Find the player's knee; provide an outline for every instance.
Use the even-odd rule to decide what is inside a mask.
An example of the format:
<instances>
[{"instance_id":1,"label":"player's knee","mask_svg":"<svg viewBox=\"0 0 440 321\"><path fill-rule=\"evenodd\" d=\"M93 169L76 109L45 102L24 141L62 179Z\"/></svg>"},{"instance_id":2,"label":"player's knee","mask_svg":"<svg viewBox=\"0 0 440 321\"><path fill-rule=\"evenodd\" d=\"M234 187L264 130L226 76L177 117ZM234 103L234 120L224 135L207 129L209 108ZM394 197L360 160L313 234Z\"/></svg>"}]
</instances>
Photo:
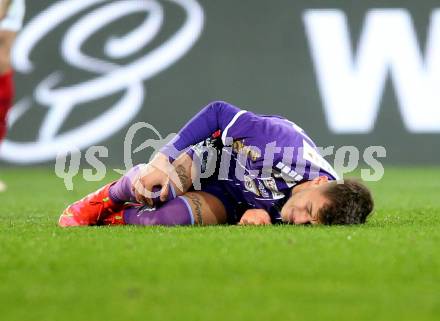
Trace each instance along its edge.
<instances>
[{"instance_id":1,"label":"player's knee","mask_svg":"<svg viewBox=\"0 0 440 321\"><path fill-rule=\"evenodd\" d=\"M192 214L195 224L200 225L224 224L227 220L226 211L224 206L220 200L215 196L205 192L189 192L182 195L187 201L187 203L191 209Z\"/></svg>"}]
</instances>

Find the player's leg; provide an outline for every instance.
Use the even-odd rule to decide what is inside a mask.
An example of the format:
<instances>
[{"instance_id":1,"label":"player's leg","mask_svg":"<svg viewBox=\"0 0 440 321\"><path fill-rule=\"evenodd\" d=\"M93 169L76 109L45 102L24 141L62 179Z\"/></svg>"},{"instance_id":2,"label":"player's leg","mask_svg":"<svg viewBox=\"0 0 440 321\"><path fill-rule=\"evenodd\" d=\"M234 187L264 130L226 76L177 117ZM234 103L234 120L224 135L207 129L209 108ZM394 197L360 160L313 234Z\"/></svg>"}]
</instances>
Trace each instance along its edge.
<instances>
[{"instance_id":1,"label":"player's leg","mask_svg":"<svg viewBox=\"0 0 440 321\"><path fill-rule=\"evenodd\" d=\"M10 63L10 52L15 36L15 32L0 29L0 142L6 133L7 123L6 125L7 114L11 107L13 102L14 93L13 78L13 74Z\"/></svg>"},{"instance_id":2,"label":"player's leg","mask_svg":"<svg viewBox=\"0 0 440 321\"><path fill-rule=\"evenodd\" d=\"M13 77L13 73L10 64L10 50L12 46L13 41L15 37L15 33L10 31L0 29L0 145L6 133L7 129L7 115L13 103L14 94ZM0 180L0 192L6 191L6 184Z\"/></svg>"},{"instance_id":3,"label":"player's leg","mask_svg":"<svg viewBox=\"0 0 440 321\"><path fill-rule=\"evenodd\" d=\"M105 218L108 214L120 212L126 202L135 202L136 200L132 188L132 182L139 173L141 164L134 167L130 170L117 181L108 184L96 191L91 193L78 201L77 201L70 205L64 210L59 219L59 224L61 227L94 225L98 223L99 220Z\"/></svg>"},{"instance_id":4,"label":"player's leg","mask_svg":"<svg viewBox=\"0 0 440 321\"><path fill-rule=\"evenodd\" d=\"M191 209L195 224L202 225L210 225L225 224L227 221L227 215L225 207L221 200L212 194L201 191L194 191L192 192L187 192L181 197L185 198Z\"/></svg>"},{"instance_id":5,"label":"player's leg","mask_svg":"<svg viewBox=\"0 0 440 321\"><path fill-rule=\"evenodd\" d=\"M100 224L107 225L144 225L148 226L155 225L169 226L182 225L214 225L226 223L226 211L221 201L216 197L208 193L198 191L193 192L189 192L170 201L155 209L152 209L145 206L133 206L125 207L122 211L109 215L100 221Z\"/></svg>"},{"instance_id":6,"label":"player's leg","mask_svg":"<svg viewBox=\"0 0 440 321\"><path fill-rule=\"evenodd\" d=\"M126 224L151 225L182 225L197 224L201 225L220 224L226 223L226 210L220 199L209 193L198 191L187 193L174 199L170 198L168 202L154 210L147 210L145 206L132 206L128 208L124 208L125 202L131 202L135 200L131 184L132 179L136 176L137 168L135 167L117 181L106 185L99 190L74 203L66 208L59 219L59 225L63 227L87 225L94 225L99 223L108 224L121 224L121 212L124 213L122 217L123 224L126 218Z\"/></svg>"},{"instance_id":7,"label":"player's leg","mask_svg":"<svg viewBox=\"0 0 440 321\"><path fill-rule=\"evenodd\" d=\"M93 225L97 224L99 220L112 213L120 212L125 202L135 202L140 203L139 198L139 193L134 190L135 183L142 174L142 168L147 164L141 164L134 167L117 181L106 185L96 192L90 194L69 206L64 210L59 219L59 225L63 227L86 225ZM186 177L189 181L192 160L185 154L175 161L176 171L178 179L182 180ZM170 183L168 187L168 194L167 201L175 199L178 194L182 194L184 191L178 191L174 183ZM154 198L152 196L152 206L160 205L159 195L160 187L153 187ZM189 189L188 182L185 182L185 189Z\"/></svg>"},{"instance_id":8,"label":"player's leg","mask_svg":"<svg viewBox=\"0 0 440 321\"><path fill-rule=\"evenodd\" d=\"M6 117L8 112L12 105L14 93L13 80L13 74L11 66L11 51L17 33L22 27L25 10L25 0L2 0L0 6L0 142L6 132Z\"/></svg>"},{"instance_id":9,"label":"player's leg","mask_svg":"<svg viewBox=\"0 0 440 321\"><path fill-rule=\"evenodd\" d=\"M12 46L16 37L16 32L0 28L0 74L3 74L11 70L11 52Z\"/></svg>"},{"instance_id":10,"label":"player's leg","mask_svg":"<svg viewBox=\"0 0 440 321\"><path fill-rule=\"evenodd\" d=\"M59 225L63 227L74 226L95 225L101 219L112 213L116 213L122 210L123 207L126 202L130 202L137 203L133 187L133 182L140 173L141 167L145 164L141 164L134 167L130 170L117 181L108 184L99 189L98 191L91 193L80 200L70 205L64 210L59 219ZM168 198L173 200L174 196L172 187Z\"/></svg>"},{"instance_id":11,"label":"player's leg","mask_svg":"<svg viewBox=\"0 0 440 321\"><path fill-rule=\"evenodd\" d=\"M153 186L153 195L149 194L149 198L144 197L146 192L139 183L139 178L144 176L144 168L147 164L141 164L134 167L118 180L118 181L108 184L96 192L90 194L69 206L64 210L59 220L59 225L63 227L86 225L95 225L109 214L120 212L126 202L144 203L158 207L161 205L160 198L160 186ZM179 195L183 194L192 186L191 175L194 165L191 157L184 153L173 163L175 170L174 177L167 186L168 191L167 202L173 200Z\"/></svg>"},{"instance_id":12,"label":"player's leg","mask_svg":"<svg viewBox=\"0 0 440 321\"><path fill-rule=\"evenodd\" d=\"M14 94L13 77L13 72L11 66L11 49L17 33L22 26L25 8L25 4L24 0L2 0L0 3L0 144L6 134L7 124L7 115L13 103ZM6 189L6 185L0 180L0 192Z\"/></svg>"}]
</instances>

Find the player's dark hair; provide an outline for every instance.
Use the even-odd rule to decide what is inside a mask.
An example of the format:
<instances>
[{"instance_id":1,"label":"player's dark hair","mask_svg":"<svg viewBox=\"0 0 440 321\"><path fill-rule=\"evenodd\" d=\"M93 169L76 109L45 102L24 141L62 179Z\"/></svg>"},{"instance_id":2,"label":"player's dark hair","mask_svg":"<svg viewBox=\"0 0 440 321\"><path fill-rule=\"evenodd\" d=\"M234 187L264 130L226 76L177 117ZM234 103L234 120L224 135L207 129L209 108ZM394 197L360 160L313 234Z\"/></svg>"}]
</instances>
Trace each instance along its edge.
<instances>
[{"instance_id":1,"label":"player's dark hair","mask_svg":"<svg viewBox=\"0 0 440 321\"><path fill-rule=\"evenodd\" d=\"M320 209L318 213L318 218L321 223L327 225L338 225L361 224L365 223L368 215L373 211L374 203L371 193L367 187L356 179L345 179L342 181L338 181L330 182L328 186L322 194L330 201Z\"/></svg>"}]
</instances>

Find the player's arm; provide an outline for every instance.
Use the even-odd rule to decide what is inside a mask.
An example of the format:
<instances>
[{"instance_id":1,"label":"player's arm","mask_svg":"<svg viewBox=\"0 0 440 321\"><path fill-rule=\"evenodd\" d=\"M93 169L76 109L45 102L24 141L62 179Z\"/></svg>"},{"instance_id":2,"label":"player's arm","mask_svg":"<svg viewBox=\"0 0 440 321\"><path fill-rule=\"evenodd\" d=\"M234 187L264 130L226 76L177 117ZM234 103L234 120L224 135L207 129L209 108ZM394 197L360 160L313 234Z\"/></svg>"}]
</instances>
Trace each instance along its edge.
<instances>
[{"instance_id":1,"label":"player's arm","mask_svg":"<svg viewBox=\"0 0 440 321\"><path fill-rule=\"evenodd\" d=\"M169 183L173 183L177 185L177 191L182 193L188 190L192 183L189 179L191 176L191 170L193 167L193 163L190 157L184 153L187 148L209 137L218 130L222 130L222 137L226 137L227 130L238 117L245 112L230 104L220 101L216 101L206 106L187 123L178 133L174 139L164 146L152 161L148 165L148 171L139 178L143 190L152 191L154 186L162 186L160 199L163 201L167 199ZM149 199L148 194L144 198ZM178 183L182 183L180 187Z\"/></svg>"},{"instance_id":2,"label":"player's arm","mask_svg":"<svg viewBox=\"0 0 440 321\"><path fill-rule=\"evenodd\" d=\"M10 57L11 53L11 49L16 36L16 32L8 29L0 29L0 74L2 75L10 70L11 66ZM4 19L8 12L11 1L7 0L0 0L0 20Z\"/></svg>"},{"instance_id":3,"label":"player's arm","mask_svg":"<svg viewBox=\"0 0 440 321\"><path fill-rule=\"evenodd\" d=\"M245 111L242 110L228 103L221 101L217 101L209 104L198 113L189 121L184 126L178 133L175 138L163 147L160 152L173 160L175 159L189 147L210 137L215 131L222 130L222 141L226 135L228 129Z\"/></svg>"},{"instance_id":4,"label":"player's arm","mask_svg":"<svg viewBox=\"0 0 440 321\"><path fill-rule=\"evenodd\" d=\"M9 7L11 1L9 0L0 0L0 20L4 18L5 17Z\"/></svg>"}]
</instances>

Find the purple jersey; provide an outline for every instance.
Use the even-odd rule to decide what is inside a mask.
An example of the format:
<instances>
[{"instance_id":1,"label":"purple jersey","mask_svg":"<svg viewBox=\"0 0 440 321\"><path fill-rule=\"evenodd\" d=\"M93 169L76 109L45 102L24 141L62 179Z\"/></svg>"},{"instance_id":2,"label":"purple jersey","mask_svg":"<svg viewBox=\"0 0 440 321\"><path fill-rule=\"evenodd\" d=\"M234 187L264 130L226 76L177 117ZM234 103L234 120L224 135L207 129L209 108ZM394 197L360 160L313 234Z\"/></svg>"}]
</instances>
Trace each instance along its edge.
<instances>
[{"instance_id":1,"label":"purple jersey","mask_svg":"<svg viewBox=\"0 0 440 321\"><path fill-rule=\"evenodd\" d=\"M289 196L293 187L305 181L311 180L319 176L327 176L331 181L339 178L331 166L319 153L314 143L301 128L294 123L282 117L259 115L238 108L225 102L213 102L203 109L185 125L175 138L160 151L175 159L185 148L209 138L214 132L220 130L221 134L222 150L219 169L215 174L215 180L222 181L222 185L233 195L236 202L245 204L247 208L259 208L267 210L274 221L280 220L279 209Z\"/></svg>"}]
</instances>

